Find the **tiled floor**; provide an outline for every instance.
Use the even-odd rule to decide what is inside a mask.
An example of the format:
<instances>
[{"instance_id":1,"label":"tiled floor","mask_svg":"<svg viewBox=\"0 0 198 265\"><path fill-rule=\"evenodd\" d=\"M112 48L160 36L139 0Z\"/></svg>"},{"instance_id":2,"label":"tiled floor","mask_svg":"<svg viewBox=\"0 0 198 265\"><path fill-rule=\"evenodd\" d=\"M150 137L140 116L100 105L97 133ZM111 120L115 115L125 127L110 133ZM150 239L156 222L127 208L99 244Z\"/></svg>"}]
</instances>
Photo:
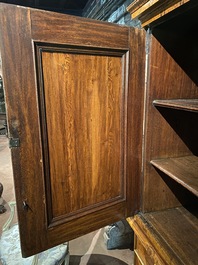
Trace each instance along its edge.
<instances>
[{"instance_id":1,"label":"tiled floor","mask_svg":"<svg viewBox=\"0 0 198 265\"><path fill-rule=\"evenodd\" d=\"M103 233L104 229L101 229L76 239L69 242L70 260L70 265L106 265L133 265L133 253L130 249L126 249L120 250L119 249L113 250L107 250L103 237ZM0 136L0 182L4 185L4 189L3 196L5 207L7 208L7 212L0 215L0 233L3 225L7 219L9 215L9 208L7 203L15 199L14 192L12 173L11 160L10 151L8 145L8 139L4 136ZM17 218L16 216L14 222L17 222ZM14 265L14 260L12 264Z\"/></svg>"}]
</instances>

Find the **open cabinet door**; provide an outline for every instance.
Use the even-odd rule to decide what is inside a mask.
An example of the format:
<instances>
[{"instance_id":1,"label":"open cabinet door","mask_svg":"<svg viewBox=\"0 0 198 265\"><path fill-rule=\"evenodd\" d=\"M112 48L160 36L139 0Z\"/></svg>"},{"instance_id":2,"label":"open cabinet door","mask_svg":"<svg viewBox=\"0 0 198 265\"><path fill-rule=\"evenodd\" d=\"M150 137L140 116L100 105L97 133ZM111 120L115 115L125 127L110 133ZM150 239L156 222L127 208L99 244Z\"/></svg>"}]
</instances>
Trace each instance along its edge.
<instances>
[{"instance_id":1,"label":"open cabinet door","mask_svg":"<svg viewBox=\"0 0 198 265\"><path fill-rule=\"evenodd\" d=\"M61 14L4 4L0 4L1 50L4 82L7 106L8 123L17 203L22 253L24 257L34 254L61 243L75 238L123 218L132 215L139 209L140 190L141 153L144 83L144 32L140 30Z\"/></svg>"}]
</instances>

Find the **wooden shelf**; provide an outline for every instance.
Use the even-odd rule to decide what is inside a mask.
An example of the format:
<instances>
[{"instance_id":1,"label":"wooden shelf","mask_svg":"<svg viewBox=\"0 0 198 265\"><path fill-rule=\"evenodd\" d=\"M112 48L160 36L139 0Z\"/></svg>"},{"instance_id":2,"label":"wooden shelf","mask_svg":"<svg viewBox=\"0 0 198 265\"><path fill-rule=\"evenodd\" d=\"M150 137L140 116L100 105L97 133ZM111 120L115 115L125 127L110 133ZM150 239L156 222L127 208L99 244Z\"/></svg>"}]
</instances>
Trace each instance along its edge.
<instances>
[{"instance_id":1,"label":"wooden shelf","mask_svg":"<svg viewBox=\"0 0 198 265\"><path fill-rule=\"evenodd\" d=\"M162 264L172 264L176 265L187 264L192 265L197 264L198 238L198 219L183 207L175 208L161 211L146 213L140 213L133 218L129 218L127 219L137 236L145 242L146 240L152 244L154 252L158 254L161 259L166 262Z\"/></svg>"},{"instance_id":2,"label":"wooden shelf","mask_svg":"<svg viewBox=\"0 0 198 265\"><path fill-rule=\"evenodd\" d=\"M187 189L197 196L198 196L198 157L194 156L184 156L186 157L173 158L161 159L157 160L153 160L152 159L151 164L179 183Z\"/></svg>"},{"instance_id":3,"label":"wooden shelf","mask_svg":"<svg viewBox=\"0 0 198 265\"><path fill-rule=\"evenodd\" d=\"M177 99L173 100L154 100L153 102L154 106L157 106L169 108L178 109L187 111L198 112L198 99Z\"/></svg>"}]
</instances>

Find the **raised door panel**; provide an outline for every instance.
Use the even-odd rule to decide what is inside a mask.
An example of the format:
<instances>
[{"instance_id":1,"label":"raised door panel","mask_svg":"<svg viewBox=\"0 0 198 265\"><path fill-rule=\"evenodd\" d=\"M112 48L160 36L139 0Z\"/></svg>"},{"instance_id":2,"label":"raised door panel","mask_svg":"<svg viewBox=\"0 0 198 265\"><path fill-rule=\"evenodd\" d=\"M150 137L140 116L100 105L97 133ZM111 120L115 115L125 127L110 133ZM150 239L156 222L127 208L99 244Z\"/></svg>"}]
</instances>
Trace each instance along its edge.
<instances>
[{"instance_id":1,"label":"raised door panel","mask_svg":"<svg viewBox=\"0 0 198 265\"><path fill-rule=\"evenodd\" d=\"M11 149L19 220L22 254L26 257L61 243L72 239L133 214L140 208L140 179L141 169L144 80L144 31L55 13L9 5L0 4L1 50L3 66L3 75L6 91L9 137L15 139L19 139L18 144Z\"/></svg>"},{"instance_id":2,"label":"raised door panel","mask_svg":"<svg viewBox=\"0 0 198 265\"><path fill-rule=\"evenodd\" d=\"M37 63L39 76L39 92L43 151L44 149L44 164L49 226L75 218L96 210L122 202L126 199L124 157L125 148L124 143L125 127L125 96L127 88L125 82L127 53L123 51L119 52L111 51L95 50L61 47L56 46L50 47L36 44Z\"/></svg>"}]
</instances>

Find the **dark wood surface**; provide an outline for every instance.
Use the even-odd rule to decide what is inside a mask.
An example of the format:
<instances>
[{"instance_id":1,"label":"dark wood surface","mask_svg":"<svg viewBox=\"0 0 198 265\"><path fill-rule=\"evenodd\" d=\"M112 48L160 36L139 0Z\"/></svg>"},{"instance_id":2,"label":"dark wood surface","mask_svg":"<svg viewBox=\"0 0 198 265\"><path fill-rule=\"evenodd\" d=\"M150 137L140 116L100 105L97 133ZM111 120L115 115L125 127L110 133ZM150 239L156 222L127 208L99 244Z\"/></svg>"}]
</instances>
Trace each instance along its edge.
<instances>
[{"instance_id":1,"label":"dark wood surface","mask_svg":"<svg viewBox=\"0 0 198 265\"><path fill-rule=\"evenodd\" d=\"M144 31L60 14L0 4L1 17L1 50L3 66L3 76L5 85L6 93L8 116L8 124L11 137L20 138L20 147L12 149L12 156L22 249L23 256L26 257L99 228L133 214L140 209L140 178L141 170L143 111L144 91L144 41L145 35ZM24 201L28 206L26 211L23 207Z\"/></svg>"},{"instance_id":2,"label":"dark wood surface","mask_svg":"<svg viewBox=\"0 0 198 265\"><path fill-rule=\"evenodd\" d=\"M166 1L154 0L149 1L149 0L138 0L133 2L129 5L128 10L131 14L132 18L138 18L141 22L143 27L158 23L156 21L164 19L165 20L164 16L176 10L177 11L173 14L176 15L175 13L179 13L178 9L183 5L188 3L191 1L189 0L168 0Z\"/></svg>"},{"instance_id":3,"label":"dark wood surface","mask_svg":"<svg viewBox=\"0 0 198 265\"><path fill-rule=\"evenodd\" d=\"M119 49L123 49L127 50L128 46L128 33L129 29L126 27L119 27L119 40L117 40L117 25L111 23L99 22L92 20L87 19L73 16L68 16L51 12L38 12L32 8L31 13L31 20L35 22L31 24L32 32L32 38L41 42L53 43L58 44L70 44L79 46L84 45L82 46L94 47L98 47ZM90 23L87 25L88 20ZM100 29L103 27L103 30ZM42 28L42 31L39 29Z\"/></svg>"},{"instance_id":4,"label":"dark wood surface","mask_svg":"<svg viewBox=\"0 0 198 265\"><path fill-rule=\"evenodd\" d=\"M158 258L158 264L170 264L174 265L189 264L197 264L197 254L198 248L197 244L198 240L198 222L197 218L184 208L182 207L163 211L159 211L151 213L143 214L136 215L136 217L129 220L133 228L141 243L144 247L149 259L156 260L156 254L163 261L160 263Z\"/></svg>"},{"instance_id":5,"label":"dark wood surface","mask_svg":"<svg viewBox=\"0 0 198 265\"><path fill-rule=\"evenodd\" d=\"M197 62L196 58L197 40L195 33L197 25L196 9L192 8L191 4L197 6L197 1L147 1L148 5L143 1L134 1L135 4L139 4L139 10L135 8L140 15L140 20L146 23L151 23L152 33L147 35L147 66L144 125L143 136L143 154L142 181L143 185L142 194L142 212L128 220L135 232L135 264L197 264L198 251L197 246L198 239L197 204L198 170L197 166L198 144L197 140L198 130L197 100L198 96L197 81ZM160 17L179 5L189 2L168 16ZM186 11L168 22L164 21L179 13ZM187 20L185 31L183 26ZM182 42L182 48L179 47Z\"/></svg>"},{"instance_id":6,"label":"dark wood surface","mask_svg":"<svg viewBox=\"0 0 198 265\"><path fill-rule=\"evenodd\" d=\"M130 28L129 43L130 41L130 55L128 64L129 68L129 77L128 81L129 87L127 98L127 104L126 106L128 115L125 121L127 124L127 129L125 137L127 149L126 158L127 193L131 193L131 200L127 200L127 216L132 216L136 213L141 209L142 199L142 181L141 177L142 171L142 152L143 140L142 136L143 128L144 109L145 91L145 67L146 63L145 52L145 37L146 35L144 30L134 30L134 28Z\"/></svg>"},{"instance_id":7,"label":"dark wood surface","mask_svg":"<svg viewBox=\"0 0 198 265\"><path fill-rule=\"evenodd\" d=\"M198 99L171 99L169 100L154 100L153 103L156 107L157 106L163 107L176 109L181 110L191 111L198 112Z\"/></svg>"},{"instance_id":8,"label":"dark wood surface","mask_svg":"<svg viewBox=\"0 0 198 265\"><path fill-rule=\"evenodd\" d=\"M198 196L198 157L194 156L186 156L188 157L170 158L163 159L157 160L152 160L151 163L153 165L160 170L182 185L183 186L197 196Z\"/></svg>"},{"instance_id":9,"label":"dark wood surface","mask_svg":"<svg viewBox=\"0 0 198 265\"><path fill-rule=\"evenodd\" d=\"M148 214L145 217L152 227L156 230L167 244L167 245L171 246L172 250L178 255L178 258L182 260L183 264L196 264L197 262L198 244L197 246L198 238L198 221L196 217L188 212L186 209L181 207L181 208L172 209L156 213Z\"/></svg>"},{"instance_id":10,"label":"dark wood surface","mask_svg":"<svg viewBox=\"0 0 198 265\"><path fill-rule=\"evenodd\" d=\"M168 100L175 99L189 99L189 100L198 98L198 90L196 85L173 59L155 37L151 35L150 40L151 49L149 55L150 64L149 67L150 74L148 82L146 101L145 124L144 169L144 187L142 196L143 198L143 211L153 211L173 207L179 205L180 203L175 195L176 189L174 193L168 183L167 184L150 163L151 160L173 157L187 156L197 152L196 136L197 134L197 118L196 113L184 112L179 112L173 109L162 108L160 110L153 105L154 100L164 99ZM166 114L164 109L167 109Z\"/></svg>"}]
</instances>

